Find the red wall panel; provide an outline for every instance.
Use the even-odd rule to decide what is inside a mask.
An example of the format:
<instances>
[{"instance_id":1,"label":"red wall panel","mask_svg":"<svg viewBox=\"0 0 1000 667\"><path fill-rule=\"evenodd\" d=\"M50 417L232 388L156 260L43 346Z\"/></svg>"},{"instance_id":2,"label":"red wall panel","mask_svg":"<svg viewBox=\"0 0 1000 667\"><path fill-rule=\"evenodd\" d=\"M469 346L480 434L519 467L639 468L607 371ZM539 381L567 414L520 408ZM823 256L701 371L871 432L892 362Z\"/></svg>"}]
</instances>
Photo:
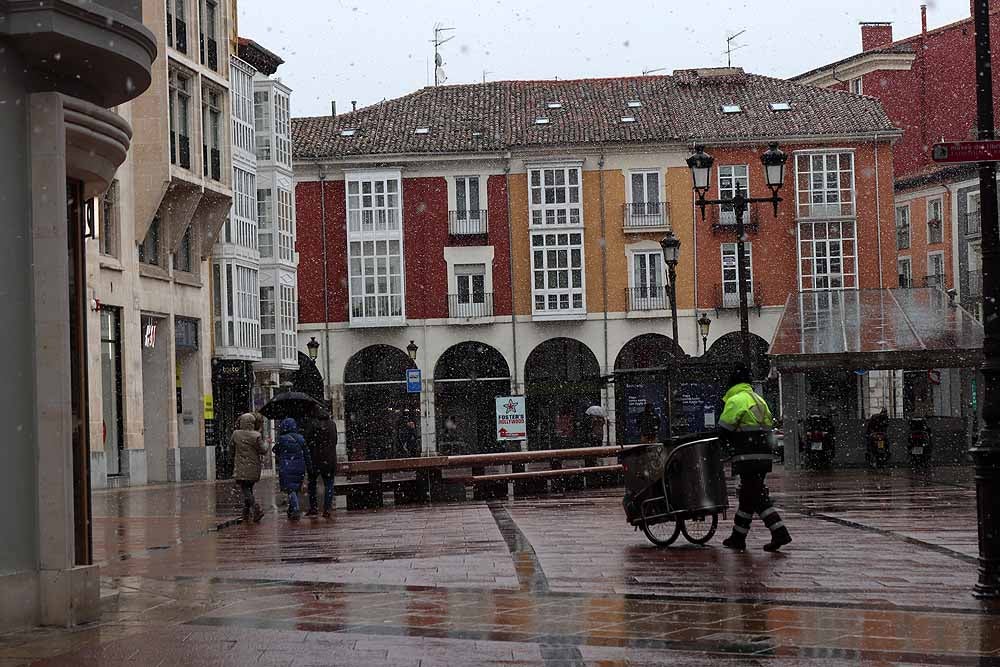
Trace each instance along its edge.
<instances>
[{"instance_id":1,"label":"red wall panel","mask_svg":"<svg viewBox=\"0 0 1000 667\"><path fill-rule=\"evenodd\" d=\"M322 323L324 319L323 255L322 234L323 220L320 196L320 182L300 182L296 187L296 249L299 253L298 280L299 302L299 322L304 323ZM325 181L325 206L328 270L328 284L330 322L343 322L348 320L348 303L345 190L343 181Z\"/></svg>"}]
</instances>

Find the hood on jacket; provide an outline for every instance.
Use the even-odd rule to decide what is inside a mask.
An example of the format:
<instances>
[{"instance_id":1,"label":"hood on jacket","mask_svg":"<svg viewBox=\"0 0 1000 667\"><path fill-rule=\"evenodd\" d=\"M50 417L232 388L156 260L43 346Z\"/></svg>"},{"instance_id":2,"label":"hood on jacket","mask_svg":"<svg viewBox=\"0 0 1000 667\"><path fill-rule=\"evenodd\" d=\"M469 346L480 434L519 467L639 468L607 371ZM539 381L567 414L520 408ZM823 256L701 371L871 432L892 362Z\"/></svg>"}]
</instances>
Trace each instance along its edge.
<instances>
[{"instance_id":1,"label":"hood on jacket","mask_svg":"<svg viewBox=\"0 0 1000 667\"><path fill-rule=\"evenodd\" d=\"M244 413L237 419L236 426L237 430L241 430L252 431L257 430L256 419L253 413Z\"/></svg>"},{"instance_id":2,"label":"hood on jacket","mask_svg":"<svg viewBox=\"0 0 1000 667\"><path fill-rule=\"evenodd\" d=\"M290 433L296 433L298 430L298 426L294 418L288 417L280 421L279 427L279 431L281 434Z\"/></svg>"},{"instance_id":3,"label":"hood on jacket","mask_svg":"<svg viewBox=\"0 0 1000 667\"><path fill-rule=\"evenodd\" d=\"M752 392L753 390L752 386L748 383L737 383L728 390L723 397L724 402L728 400L732 397L739 393L746 392Z\"/></svg>"}]
</instances>

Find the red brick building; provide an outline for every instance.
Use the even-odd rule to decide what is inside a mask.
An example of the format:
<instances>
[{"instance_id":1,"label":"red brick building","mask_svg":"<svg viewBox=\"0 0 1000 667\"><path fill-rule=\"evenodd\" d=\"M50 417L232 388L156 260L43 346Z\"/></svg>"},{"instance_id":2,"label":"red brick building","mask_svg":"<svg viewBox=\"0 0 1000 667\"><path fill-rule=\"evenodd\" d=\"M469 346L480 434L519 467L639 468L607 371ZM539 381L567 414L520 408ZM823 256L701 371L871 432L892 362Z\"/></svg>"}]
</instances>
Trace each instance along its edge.
<instances>
[{"instance_id":1,"label":"red brick building","mask_svg":"<svg viewBox=\"0 0 1000 667\"><path fill-rule=\"evenodd\" d=\"M940 166L931 161L930 148L936 142L975 139L976 133L974 26L971 16L957 22L931 29L927 25L927 6L921 7L921 33L894 41L891 23L861 23L862 52L794 77L797 82L850 91L879 99L892 122L904 132L894 149L895 188L897 237L895 243L899 279L904 284L956 287L966 307L979 312L980 285L978 183L974 165ZM1000 9L991 10L991 31L994 53L1000 52ZM994 69L994 87L1000 86L1000 69ZM996 100L995 112L1000 114L1000 100Z\"/></svg>"}]
</instances>

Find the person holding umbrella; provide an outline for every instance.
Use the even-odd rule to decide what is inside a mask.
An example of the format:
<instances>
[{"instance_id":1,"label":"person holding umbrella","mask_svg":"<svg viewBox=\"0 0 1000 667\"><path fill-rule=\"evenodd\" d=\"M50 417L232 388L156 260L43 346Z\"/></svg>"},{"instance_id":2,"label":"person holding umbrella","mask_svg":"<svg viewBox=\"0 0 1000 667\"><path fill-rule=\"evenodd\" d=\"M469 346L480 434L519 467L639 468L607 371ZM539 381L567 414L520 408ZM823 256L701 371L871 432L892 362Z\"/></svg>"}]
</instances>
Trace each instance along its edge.
<instances>
[{"instance_id":1,"label":"person holding umbrella","mask_svg":"<svg viewBox=\"0 0 1000 667\"><path fill-rule=\"evenodd\" d=\"M234 464L234 479L242 491L244 503L242 518L244 522L248 522L252 515L254 522L259 522L264 514L255 499L253 491L254 486L261 478L261 459L267 452L261 434L262 419L258 420L254 413L245 413L238 418L236 427L231 438Z\"/></svg>"},{"instance_id":2,"label":"person holding umbrella","mask_svg":"<svg viewBox=\"0 0 1000 667\"><path fill-rule=\"evenodd\" d=\"M298 431L298 426L294 418L288 417L280 421L278 441L273 448L276 460L280 489L288 494L288 518L294 521L299 519L301 515L299 507L298 495L307 471L311 466L310 454L303 437Z\"/></svg>"},{"instance_id":3,"label":"person holding umbrella","mask_svg":"<svg viewBox=\"0 0 1000 667\"><path fill-rule=\"evenodd\" d=\"M323 518L330 518L333 507L334 491L334 480L337 464L337 429L336 424L325 411L317 410L305 420L302 430L311 461L311 465L308 471L308 487L309 509L306 516L317 516L319 512L318 507L318 479L322 478L324 486Z\"/></svg>"}]
</instances>

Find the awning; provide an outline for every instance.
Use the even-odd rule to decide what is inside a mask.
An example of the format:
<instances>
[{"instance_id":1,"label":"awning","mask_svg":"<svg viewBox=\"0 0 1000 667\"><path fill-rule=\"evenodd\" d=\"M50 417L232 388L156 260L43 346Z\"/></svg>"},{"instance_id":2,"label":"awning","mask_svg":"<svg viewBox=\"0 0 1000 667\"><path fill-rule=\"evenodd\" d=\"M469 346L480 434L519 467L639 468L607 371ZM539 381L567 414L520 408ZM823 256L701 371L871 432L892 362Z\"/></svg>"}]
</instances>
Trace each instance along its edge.
<instances>
[{"instance_id":1,"label":"awning","mask_svg":"<svg viewBox=\"0 0 1000 667\"><path fill-rule=\"evenodd\" d=\"M802 292L790 294L769 350L773 366L782 371L828 368L876 370L881 369L918 369L972 367L982 362L983 327L971 314L951 302L947 294L936 288L908 288Z\"/></svg>"}]
</instances>

